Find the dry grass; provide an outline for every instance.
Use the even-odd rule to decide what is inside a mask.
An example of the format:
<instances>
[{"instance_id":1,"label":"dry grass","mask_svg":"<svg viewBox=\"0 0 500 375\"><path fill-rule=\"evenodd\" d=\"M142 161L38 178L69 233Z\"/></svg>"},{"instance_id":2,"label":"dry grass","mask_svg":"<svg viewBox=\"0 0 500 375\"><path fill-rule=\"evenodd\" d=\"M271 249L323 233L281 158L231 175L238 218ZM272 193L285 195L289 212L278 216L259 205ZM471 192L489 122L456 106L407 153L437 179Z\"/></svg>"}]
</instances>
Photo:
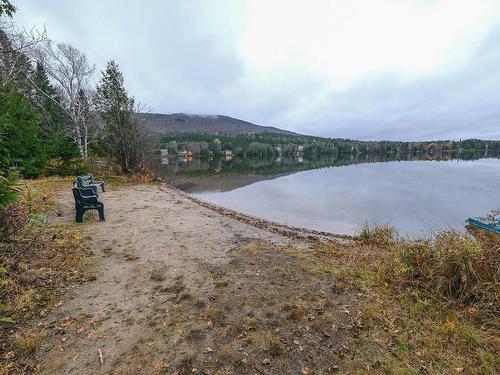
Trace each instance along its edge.
<instances>
[{"instance_id":1,"label":"dry grass","mask_svg":"<svg viewBox=\"0 0 500 375\"><path fill-rule=\"evenodd\" d=\"M155 172L150 170L146 170L138 173L127 175L107 175L105 178L107 183L116 187L123 186L127 186L139 184L147 184L156 183L158 177Z\"/></svg>"},{"instance_id":2,"label":"dry grass","mask_svg":"<svg viewBox=\"0 0 500 375\"><path fill-rule=\"evenodd\" d=\"M26 224L16 227L15 222L6 225L18 228L2 236L1 242L3 243L0 254L0 264L7 272L0 274L2 304L0 312L0 318L8 318L0 326L0 356L5 360L0 365L0 372L13 373L33 370L37 368L32 356L41 340L39 334L28 328L30 319L47 314L54 302L62 285L71 282L79 282L91 279L93 274L85 259L89 252L83 245L82 228L75 225L50 225L46 223L45 216L49 210L57 210L56 199L57 191L71 187L71 178L50 178L26 183L20 201L15 208L17 221Z\"/></svg>"},{"instance_id":3,"label":"dry grass","mask_svg":"<svg viewBox=\"0 0 500 375\"><path fill-rule=\"evenodd\" d=\"M25 180L23 188L23 193L20 199L21 203L29 207L33 213L42 214L54 209L57 205L57 201L58 193L64 189L70 189L76 177L54 177L56 176L33 180Z\"/></svg>"},{"instance_id":4,"label":"dry grass","mask_svg":"<svg viewBox=\"0 0 500 375\"><path fill-rule=\"evenodd\" d=\"M175 343L180 351L199 350L200 355L190 356L189 366L216 374L352 373L397 374L497 374L500 370L498 318L493 302L497 296L498 280L489 276L489 269L497 269L499 259L495 251L499 239L479 233L472 237L451 233L439 235L432 241L409 241L398 237L391 228L375 228L370 230L370 235L348 243L316 244L311 250L305 251L259 243L235 251L232 263L212 271L215 297L208 299L201 317L206 325L191 327L193 320L183 322L184 316L193 314L195 301L177 300L176 316L171 317L180 324L166 327L165 338L173 335L186 324L185 333ZM184 361L173 357L171 361L172 369L188 374ZM425 262L418 261L419 272L415 272L416 258L425 255ZM479 281L483 283L481 293L472 284ZM205 351L206 347L212 348L210 354ZM466 278L479 277L471 282Z\"/></svg>"},{"instance_id":5,"label":"dry grass","mask_svg":"<svg viewBox=\"0 0 500 375\"><path fill-rule=\"evenodd\" d=\"M35 331L31 330L20 332L16 334L15 343L15 348L23 353L30 354L35 352L42 343L42 338L41 334Z\"/></svg>"},{"instance_id":6,"label":"dry grass","mask_svg":"<svg viewBox=\"0 0 500 375\"><path fill-rule=\"evenodd\" d=\"M418 289L426 294L454 302L470 305L499 314L500 310L500 236L492 234L477 232L476 236L464 235L452 232L444 232L439 234L433 239L410 241L402 239L398 240L393 239L387 255L384 259L382 269L386 282L396 283Z\"/></svg>"},{"instance_id":7,"label":"dry grass","mask_svg":"<svg viewBox=\"0 0 500 375\"><path fill-rule=\"evenodd\" d=\"M166 279L164 270L160 269L153 269L151 272L150 279L154 281L160 282L165 280Z\"/></svg>"},{"instance_id":8,"label":"dry grass","mask_svg":"<svg viewBox=\"0 0 500 375\"><path fill-rule=\"evenodd\" d=\"M352 338L349 334L352 317L342 310L338 315L331 313L339 307L348 305L356 317L356 303L350 293L340 294L328 286L335 282L334 276L324 268L325 263L316 258L312 259L301 251L274 246L263 242L235 251L233 262L211 270L209 277L213 279L214 292L207 295L205 300L200 303L200 299L175 299L176 308L170 310L170 320L178 323L161 327L166 340L175 337L176 353L195 351L196 355L190 356L189 371L183 358L176 355L167 359L171 364L171 370L187 374L194 368L209 374L253 374L261 372L269 374L300 373L305 369L311 373L320 373L332 370L351 344ZM286 269L289 280L284 280L281 272Z\"/></svg>"},{"instance_id":9,"label":"dry grass","mask_svg":"<svg viewBox=\"0 0 500 375\"><path fill-rule=\"evenodd\" d=\"M316 254L331 265L350 287L360 291L367 297L361 307L363 328L359 336L363 344L362 349L354 360L346 360L343 366L351 371L368 366L374 371L382 373L477 374L494 374L500 372L500 358L498 354L500 324L498 310L500 294L500 259L499 254L500 236L474 230L468 235L450 232L438 234L432 239L413 241L398 237L396 232L389 228L374 228L362 232L358 241L345 245L332 244L318 246Z\"/></svg>"}]
</instances>

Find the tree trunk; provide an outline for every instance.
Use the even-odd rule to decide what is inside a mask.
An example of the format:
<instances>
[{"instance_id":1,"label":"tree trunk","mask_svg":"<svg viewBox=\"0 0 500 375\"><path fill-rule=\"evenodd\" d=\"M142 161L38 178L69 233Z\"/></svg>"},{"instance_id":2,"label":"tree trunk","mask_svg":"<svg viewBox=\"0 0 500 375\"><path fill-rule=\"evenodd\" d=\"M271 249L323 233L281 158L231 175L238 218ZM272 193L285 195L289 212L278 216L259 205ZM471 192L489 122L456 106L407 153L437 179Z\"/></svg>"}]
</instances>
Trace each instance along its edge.
<instances>
[{"instance_id":1,"label":"tree trunk","mask_svg":"<svg viewBox=\"0 0 500 375\"><path fill-rule=\"evenodd\" d=\"M76 122L74 123L75 131L75 140L79 149L81 156L84 157L86 156L84 152L84 150L82 142L81 131L78 122Z\"/></svg>"},{"instance_id":2,"label":"tree trunk","mask_svg":"<svg viewBox=\"0 0 500 375\"><path fill-rule=\"evenodd\" d=\"M84 132L83 147L84 157L88 157L88 130L86 125L83 126Z\"/></svg>"}]
</instances>

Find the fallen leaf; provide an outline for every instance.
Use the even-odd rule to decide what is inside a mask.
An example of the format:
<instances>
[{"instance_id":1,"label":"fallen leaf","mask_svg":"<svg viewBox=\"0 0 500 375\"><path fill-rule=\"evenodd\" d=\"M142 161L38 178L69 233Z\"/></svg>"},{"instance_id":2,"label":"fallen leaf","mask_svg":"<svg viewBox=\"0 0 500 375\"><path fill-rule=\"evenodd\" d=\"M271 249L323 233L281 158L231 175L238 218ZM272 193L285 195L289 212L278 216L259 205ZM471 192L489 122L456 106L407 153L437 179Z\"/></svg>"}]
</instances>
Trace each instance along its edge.
<instances>
[{"instance_id":1,"label":"fallen leaf","mask_svg":"<svg viewBox=\"0 0 500 375\"><path fill-rule=\"evenodd\" d=\"M157 370L163 370L168 368L169 366L168 364L164 362L159 362L161 363L155 363L154 365L154 369Z\"/></svg>"},{"instance_id":2,"label":"fallen leaf","mask_svg":"<svg viewBox=\"0 0 500 375\"><path fill-rule=\"evenodd\" d=\"M8 360L14 357L15 357L16 353L15 351L8 351L10 352L5 353L3 357L6 360Z\"/></svg>"}]
</instances>

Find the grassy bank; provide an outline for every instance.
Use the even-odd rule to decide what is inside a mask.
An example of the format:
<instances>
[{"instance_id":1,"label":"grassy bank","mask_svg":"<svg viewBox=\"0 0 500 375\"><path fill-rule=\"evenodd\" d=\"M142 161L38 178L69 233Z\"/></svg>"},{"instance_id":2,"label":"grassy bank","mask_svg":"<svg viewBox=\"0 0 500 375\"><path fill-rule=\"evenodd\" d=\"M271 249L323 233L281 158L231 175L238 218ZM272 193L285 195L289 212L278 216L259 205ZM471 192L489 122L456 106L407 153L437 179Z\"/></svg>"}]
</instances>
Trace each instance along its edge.
<instances>
[{"instance_id":1,"label":"grassy bank","mask_svg":"<svg viewBox=\"0 0 500 375\"><path fill-rule=\"evenodd\" d=\"M499 237L480 232L474 237L465 237L454 233L442 234L433 240L413 242L397 238L393 230L386 228L378 228L365 232L363 237L347 243L317 244L311 252L261 243L233 252L235 259L226 267L214 270L216 292L208 306L201 305L201 323L182 325L177 334L177 343L185 354L178 359L176 367L182 373L199 366L216 369L215 374L287 373L322 374L338 373L349 374L379 373L384 374L496 374L500 369L498 351L499 343ZM200 309L200 302L191 300L180 282L174 285L182 301L178 317ZM208 348L197 348L196 343L201 337L211 344Z\"/></svg>"},{"instance_id":2,"label":"grassy bank","mask_svg":"<svg viewBox=\"0 0 500 375\"><path fill-rule=\"evenodd\" d=\"M365 366L391 373L446 373L491 374L498 373L500 363L498 353L499 344L500 268L500 236L471 228L470 236L451 232L438 234L432 239L413 241L398 237L395 231L389 228L377 228L363 231L360 239L348 245L336 245L318 246L316 255L328 265L347 286L359 290L366 296L361 309L365 327L360 336L357 359L350 361L352 369Z\"/></svg>"},{"instance_id":3,"label":"grassy bank","mask_svg":"<svg viewBox=\"0 0 500 375\"><path fill-rule=\"evenodd\" d=\"M46 222L46 215L49 210L57 210L56 192L71 186L71 180L67 178L51 178L20 184L21 194L17 202L8 206L0 215L1 241L0 264L2 268L0 294L1 298L0 315L1 356L2 362L0 372L6 373L17 372L28 372L37 368L31 360L33 354L40 344L43 336L38 327L33 324L34 319L45 316L58 301L58 294L62 285L93 279L90 263L86 259L91 253L82 243L85 236L81 227L74 225L51 225Z\"/></svg>"}]
</instances>

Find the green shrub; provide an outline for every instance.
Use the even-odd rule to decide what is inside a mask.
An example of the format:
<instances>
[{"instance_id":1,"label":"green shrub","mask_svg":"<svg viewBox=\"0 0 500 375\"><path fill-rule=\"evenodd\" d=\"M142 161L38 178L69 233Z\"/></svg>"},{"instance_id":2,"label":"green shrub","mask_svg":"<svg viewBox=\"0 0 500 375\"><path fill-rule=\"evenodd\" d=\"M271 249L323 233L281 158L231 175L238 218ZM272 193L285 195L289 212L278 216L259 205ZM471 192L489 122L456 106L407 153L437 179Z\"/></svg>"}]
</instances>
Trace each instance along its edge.
<instances>
[{"instance_id":1,"label":"green shrub","mask_svg":"<svg viewBox=\"0 0 500 375\"><path fill-rule=\"evenodd\" d=\"M85 160L79 157L75 157L68 159L63 159L59 158L51 160L46 170L46 175L72 176L86 174L90 169L88 160Z\"/></svg>"},{"instance_id":2,"label":"green shrub","mask_svg":"<svg viewBox=\"0 0 500 375\"><path fill-rule=\"evenodd\" d=\"M4 209L8 204L12 203L16 200L19 193L18 187L19 181L19 177L18 173L13 173L11 172L4 176L0 174L0 211Z\"/></svg>"}]
</instances>

